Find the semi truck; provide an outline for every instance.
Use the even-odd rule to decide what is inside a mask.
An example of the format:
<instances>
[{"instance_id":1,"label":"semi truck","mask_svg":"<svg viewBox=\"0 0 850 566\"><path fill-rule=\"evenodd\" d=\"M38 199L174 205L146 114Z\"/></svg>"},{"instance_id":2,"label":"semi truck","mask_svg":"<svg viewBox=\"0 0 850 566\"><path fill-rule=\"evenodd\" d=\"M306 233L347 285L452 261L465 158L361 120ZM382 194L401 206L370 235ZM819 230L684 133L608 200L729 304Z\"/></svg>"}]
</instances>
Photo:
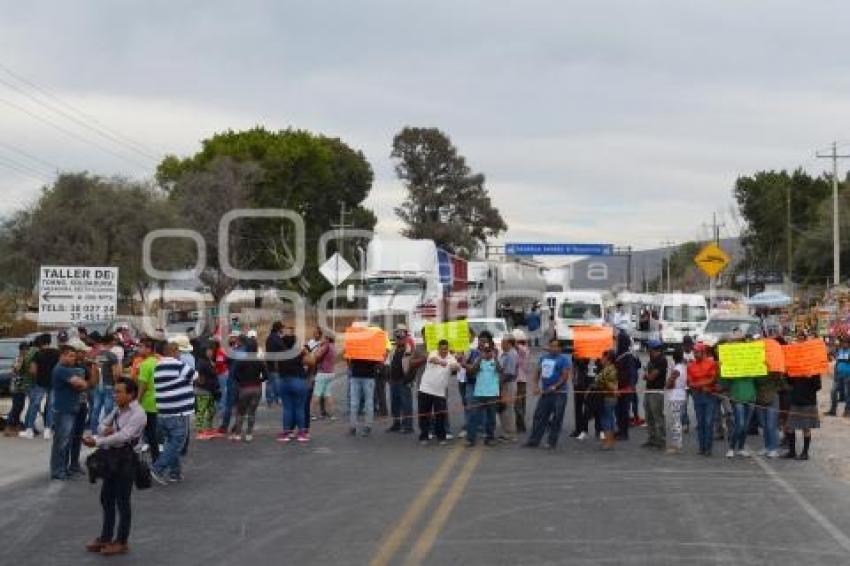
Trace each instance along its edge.
<instances>
[{"instance_id":1,"label":"semi truck","mask_svg":"<svg viewBox=\"0 0 850 566\"><path fill-rule=\"evenodd\" d=\"M524 325L527 315L542 302L546 287L541 268L534 263L515 260L503 260L469 261L469 307L468 312L470 318L505 318L510 328Z\"/></svg>"},{"instance_id":2,"label":"semi truck","mask_svg":"<svg viewBox=\"0 0 850 566\"><path fill-rule=\"evenodd\" d=\"M466 318L468 314L468 273L466 260L441 249L431 240L391 239L373 238L367 246L365 279L367 294L367 311L369 323L382 328L390 333L401 324L406 325L417 341L422 341L421 331L425 324Z\"/></svg>"}]
</instances>

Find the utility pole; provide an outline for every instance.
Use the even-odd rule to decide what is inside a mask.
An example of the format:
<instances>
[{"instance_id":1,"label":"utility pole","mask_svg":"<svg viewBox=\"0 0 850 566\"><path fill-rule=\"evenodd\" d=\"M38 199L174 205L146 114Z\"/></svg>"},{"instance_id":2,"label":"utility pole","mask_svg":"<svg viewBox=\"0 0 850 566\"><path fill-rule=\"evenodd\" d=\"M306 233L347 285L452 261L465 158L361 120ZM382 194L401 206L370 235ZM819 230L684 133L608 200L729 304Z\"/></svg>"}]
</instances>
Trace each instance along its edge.
<instances>
[{"instance_id":1,"label":"utility pole","mask_svg":"<svg viewBox=\"0 0 850 566\"><path fill-rule=\"evenodd\" d=\"M832 177L833 185L833 285L837 287L840 283L840 242L838 186L838 159L850 158L850 155L838 155L837 150L837 142L832 142L831 151L829 154L816 153L818 158L827 158L832 159L833 165L833 173Z\"/></svg>"},{"instance_id":2,"label":"utility pole","mask_svg":"<svg viewBox=\"0 0 850 566\"><path fill-rule=\"evenodd\" d=\"M786 270L788 279L788 295L792 296L793 279L792 276L793 267L792 258L792 238L791 215L791 186L789 184L786 190L786 218L787 222L786 233L786 240L787 247L786 251L787 259L786 257L787 266Z\"/></svg>"},{"instance_id":3,"label":"utility pole","mask_svg":"<svg viewBox=\"0 0 850 566\"><path fill-rule=\"evenodd\" d=\"M675 242L668 240L661 243L661 245L665 247L666 268L667 288L666 290L668 294L672 292L671 273L671 255L670 248L675 245Z\"/></svg>"},{"instance_id":4,"label":"utility pole","mask_svg":"<svg viewBox=\"0 0 850 566\"><path fill-rule=\"evenodd\" d=\"M346 217L348 213L345 202L340 202L340 219L338 224L331 226L339 231L337 249L335 257L335 279L338 280L340 268L340 261L343 251L344 237L346 225ZM336 333L336 311L338 300L338 285L334 285L333 290L332 326L333 333Z\"/></svg>"},{"instance_id":5,"label":"utility pole","mask_svg":"<svg viewBox=\"0 0 850 566\"><path fill-rule=\"evenodd\" d=\"M711 232L714 243L719 247L720 245L720 228L725 227L725 223L718 224L716 211L714 212L711 226L712 232ZM715 301L716 284L717 282L715 277L709 277L709 306L711 309Z\"/></svg>"}]
</instances>

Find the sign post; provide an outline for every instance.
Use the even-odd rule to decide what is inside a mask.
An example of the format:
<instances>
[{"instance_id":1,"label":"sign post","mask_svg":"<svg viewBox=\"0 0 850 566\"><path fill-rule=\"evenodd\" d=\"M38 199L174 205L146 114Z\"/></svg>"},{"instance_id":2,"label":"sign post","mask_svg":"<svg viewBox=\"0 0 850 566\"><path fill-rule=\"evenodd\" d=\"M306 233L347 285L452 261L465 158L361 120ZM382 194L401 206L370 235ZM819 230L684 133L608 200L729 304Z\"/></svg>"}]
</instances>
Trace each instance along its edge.
<instances>
[{"instance_id":1,"label":"sign post","mask_svg":"<svg viewBox=\"0 0 850 566\"><path fill-rule=\"evenodd\" d=\"M334 291L334 303L332 311L332 323L333 331L335 332L337 293L338 286L350 276L354 270L352 266L336 251L319 269L320 272L333 287Z\"/></svg>"},{"instance_id":2,"label":"sign post","mask_svg":"<svg viewBox=\"0 0 850 566\"><path fill-rule=\"evenodd\" d=\"M39 308L38 323L44 325L67 325L80 323L108 321L115 318L117 311L118 283L118 267L58 266L42 266L40 270L39 289Z\"/></svg>"}]
</instances>

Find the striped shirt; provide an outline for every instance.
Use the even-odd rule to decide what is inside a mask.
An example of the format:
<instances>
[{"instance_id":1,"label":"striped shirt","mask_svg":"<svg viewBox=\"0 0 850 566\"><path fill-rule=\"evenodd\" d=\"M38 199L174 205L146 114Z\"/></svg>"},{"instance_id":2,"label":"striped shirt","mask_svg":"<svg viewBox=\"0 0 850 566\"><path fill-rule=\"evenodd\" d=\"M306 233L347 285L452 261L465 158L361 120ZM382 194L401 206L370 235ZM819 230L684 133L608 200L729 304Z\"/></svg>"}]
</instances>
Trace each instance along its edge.
<instances>
[{"instance_id":1,"label":"striped shirt","mask_svg":"<svg viewBox=\"0 0 850 566\"><path fill-rule=\"evenodd\" d=\"M195 372L191 367L177 359L163 356L157 363L154 373L154 384L156 395L156 401L159 415L163 417L191 415L194 411L194 402L195 398L192 384Z\"/></svg>"}]
</instances>

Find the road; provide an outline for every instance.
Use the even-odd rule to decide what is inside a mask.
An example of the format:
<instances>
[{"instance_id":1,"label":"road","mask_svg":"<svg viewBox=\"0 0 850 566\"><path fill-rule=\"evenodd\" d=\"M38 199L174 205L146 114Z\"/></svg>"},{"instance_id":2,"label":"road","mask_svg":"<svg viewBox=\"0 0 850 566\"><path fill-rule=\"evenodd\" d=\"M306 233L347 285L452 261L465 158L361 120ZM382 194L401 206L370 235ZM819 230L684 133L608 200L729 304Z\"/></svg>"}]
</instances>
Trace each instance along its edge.
<instances>
[{"instance_id":1,"label":"road","mask_svg":"<svg viewBox=\"0 0 850 566\"><path fill-rule=\"evenodd\" d=\"M112 560L124 564L360 564L378 566L389 564L713 564L830 565L847 564L850 553L850 487L827 476L816 462L707 459L694 455L693 434L688 440L688 456L666 456L639 448L645 431L633 430L632 440L607 453L599 451L596 443L564 439L555 453L512 445L467 449L459 442L443 447L420 447L414 437L385 434L381 429L369 439L348 437L345 423L317 423L309 446L282 446L273 441L280 409L261 409L258 437L251 446L220 441L193 443L184 483L135 493L132 555ZM97 534L99 523L98 488L81 479L67 484L47 484L40 478L0 487L0 555L3 563L17 566L103 564L103 558L87 555L81 546Z\"/></svg>"}]
</instances>

